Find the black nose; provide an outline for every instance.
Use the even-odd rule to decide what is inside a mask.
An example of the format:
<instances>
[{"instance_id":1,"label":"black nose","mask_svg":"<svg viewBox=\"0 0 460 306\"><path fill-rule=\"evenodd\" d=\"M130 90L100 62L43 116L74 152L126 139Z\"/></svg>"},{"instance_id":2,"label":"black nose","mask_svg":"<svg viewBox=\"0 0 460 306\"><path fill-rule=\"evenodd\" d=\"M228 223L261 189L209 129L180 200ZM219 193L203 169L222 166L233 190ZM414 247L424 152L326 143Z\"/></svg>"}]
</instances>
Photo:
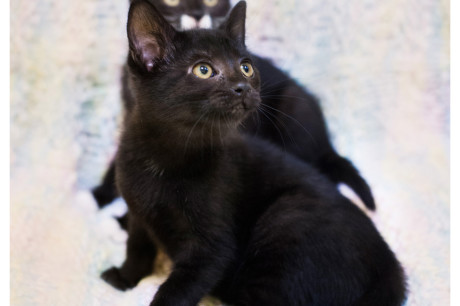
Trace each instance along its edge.
<instances>
[{"instance_id":1,"label":"black nose","mask_svg":"<svg viewBox=\"0 0 460 306\"><path fill-rule=\"evenodd\" d=\"M239 83L232 87L233 92L237 95L240 96L244 94L248 91L250 87L249 84L245 83Z\"/></svg>"},{"instance_id":2,"label":"black nose","mask_svg":"<svg viewBox=\"0 0 460 306\"><path fill-rule=\"evenodd\" d=\"M204 15L203 13L199 12L195 12L190 14L194 19L195 17L196 21L200 21L201 19Z\"/></svg>"}]
</instances>

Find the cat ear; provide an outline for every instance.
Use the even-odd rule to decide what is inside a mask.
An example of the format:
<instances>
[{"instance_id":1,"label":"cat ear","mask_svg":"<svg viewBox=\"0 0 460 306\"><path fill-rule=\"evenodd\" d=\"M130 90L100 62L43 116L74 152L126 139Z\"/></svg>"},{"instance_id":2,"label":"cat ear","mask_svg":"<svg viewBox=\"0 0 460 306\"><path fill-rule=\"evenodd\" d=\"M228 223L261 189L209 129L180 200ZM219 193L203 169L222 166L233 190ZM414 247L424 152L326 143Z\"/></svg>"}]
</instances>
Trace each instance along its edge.
<instances>
[{"instance_id":1,"label":"cat ear","mask_svg":"<svg viewBox=\"0 0 460 306\"><path fill-rule=\"evenodd\" d=\"M147 1L138 1L134 0L131 4L128 16L127 30L130 52L134 60L148 71L152 70L156 61L163 59L167 53L168 46L171 42L176 32L172 26L168 23L152 4Z\"/></svg>"},{"instance_id":2,"label":"cat ear","mask_svg":"<svg viewBox=\"0 0 460 306\"><path fill-rule=\"evenodd\" d=\"M245 44L245 30L246 8L246 1L239 1L236 5L232 10L229 15L225 23L221 27L226 31L231 38L237 41L243 45Z\"/></svg>"}]
</instances>

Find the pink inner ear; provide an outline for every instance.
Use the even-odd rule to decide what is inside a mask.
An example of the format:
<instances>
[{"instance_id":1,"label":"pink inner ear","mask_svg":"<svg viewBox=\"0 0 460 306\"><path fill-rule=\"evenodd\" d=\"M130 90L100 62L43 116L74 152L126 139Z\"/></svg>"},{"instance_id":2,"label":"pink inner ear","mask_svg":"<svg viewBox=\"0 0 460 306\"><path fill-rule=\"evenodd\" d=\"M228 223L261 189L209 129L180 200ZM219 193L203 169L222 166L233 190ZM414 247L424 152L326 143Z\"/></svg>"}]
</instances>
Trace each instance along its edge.
<instances>
[{"instance_id":1,"label":"pink inner ear","mask_svg":"<svg viewBox=\"0 0 460 306\"><path fill-rule=\"evenodd\" d=\"M156 60L162 57L162 53L160 48L156 40L152 38L149 37L148 39L143 39L145 40L140 43L140 49L142 56L142 61L144 65L149 72L153 69L155 60Z\"/></svg>"},{"instance_id":2,"label":"pink inner ear","mask_svg":"<svg viewBox=\"0 0 460 306\"><path fill-rule=\"evenodd\" d=\"M146 65L147 71L151 72L154 66L153 62L151 61L147 62Z\"/></svg>"}]
</instances>

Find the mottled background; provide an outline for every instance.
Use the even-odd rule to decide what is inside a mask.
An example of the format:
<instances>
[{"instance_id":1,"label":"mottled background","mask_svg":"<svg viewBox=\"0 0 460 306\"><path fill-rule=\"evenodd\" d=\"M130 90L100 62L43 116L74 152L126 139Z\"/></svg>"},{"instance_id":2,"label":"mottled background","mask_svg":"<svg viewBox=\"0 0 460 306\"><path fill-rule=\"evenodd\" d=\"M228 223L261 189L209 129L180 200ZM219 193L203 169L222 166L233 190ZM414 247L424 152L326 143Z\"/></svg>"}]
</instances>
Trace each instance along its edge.
<instances>
[{"instance_id":1,"label":"mottled background","mask_svg":"<svg viewBox=\"0 0 460 306\"><path fill-rule=\"evenodd\" d=\"M256 53L273 59L276 64L320 97L334 143L340 153L351 158L371 185L376 196L378 211L371 216L407 271L411 293L407 305L449 305L450 234L449 213L449 119L449 48L449 2L428 0L248 0L248 46ZM122 294L99 279L100 271L123 261L125 235L110 216L123 214L125 204L121 201L99 212L88 191L98 183L115 151L120 121L120 68L126 54L125 26L128 0L90 0L68 1L44 0L11 0L11 305L147 305L163 278L157 275L145 279L133 290Z\"/></svg>"}]
</instances>

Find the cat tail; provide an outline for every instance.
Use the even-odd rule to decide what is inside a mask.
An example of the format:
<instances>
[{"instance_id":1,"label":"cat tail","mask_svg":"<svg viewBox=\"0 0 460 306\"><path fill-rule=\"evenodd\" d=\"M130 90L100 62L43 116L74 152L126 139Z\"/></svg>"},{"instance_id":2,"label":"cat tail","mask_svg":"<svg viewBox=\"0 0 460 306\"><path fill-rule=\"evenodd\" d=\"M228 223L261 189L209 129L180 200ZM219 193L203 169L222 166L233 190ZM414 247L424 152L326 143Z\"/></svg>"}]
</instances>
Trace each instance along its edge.
<instances>
[{"instance_id":1,"label":"cat tail","mask_svg":"<svg viewBox=\"0 0 460 306\"><path fill-rule=\"evenodd\" d=\"M373 211L377 208L376 207L372 193L370 188L366 181L362 178L359 172L353 164L347 159L338 155L335 151L334 153L321 157L319 161L316 164L320 171L327 175L333 182L338 183L342 182L350 187L359 197L367 208Z\"/></svg>"},{"instance_id":2,"label":"cat tail","mask_svg":"<svg viewBox=\"0 0 460 306\"><path fill-rule=\"evenodd\" d=\"M128 222L129 216L128 218L128 213L126 213L122 216L118 217L116 217L116 219L119 224L121 228L122 229L126 231L128 230Z\"/></svg>"},{"instance_id":3,"label":"cat tail","mask_svg":"<svg viewBox=\"0 0 460 306\"><path fill-rule=\"evenodd\" d=\"M116 198L119 196L118 191L116 187L115 180L115 163L113 159L105 175L101 184L93 189L92 188L92 193L99 207L102 208L109 204Z\"/></svg>"}]
</instances>

